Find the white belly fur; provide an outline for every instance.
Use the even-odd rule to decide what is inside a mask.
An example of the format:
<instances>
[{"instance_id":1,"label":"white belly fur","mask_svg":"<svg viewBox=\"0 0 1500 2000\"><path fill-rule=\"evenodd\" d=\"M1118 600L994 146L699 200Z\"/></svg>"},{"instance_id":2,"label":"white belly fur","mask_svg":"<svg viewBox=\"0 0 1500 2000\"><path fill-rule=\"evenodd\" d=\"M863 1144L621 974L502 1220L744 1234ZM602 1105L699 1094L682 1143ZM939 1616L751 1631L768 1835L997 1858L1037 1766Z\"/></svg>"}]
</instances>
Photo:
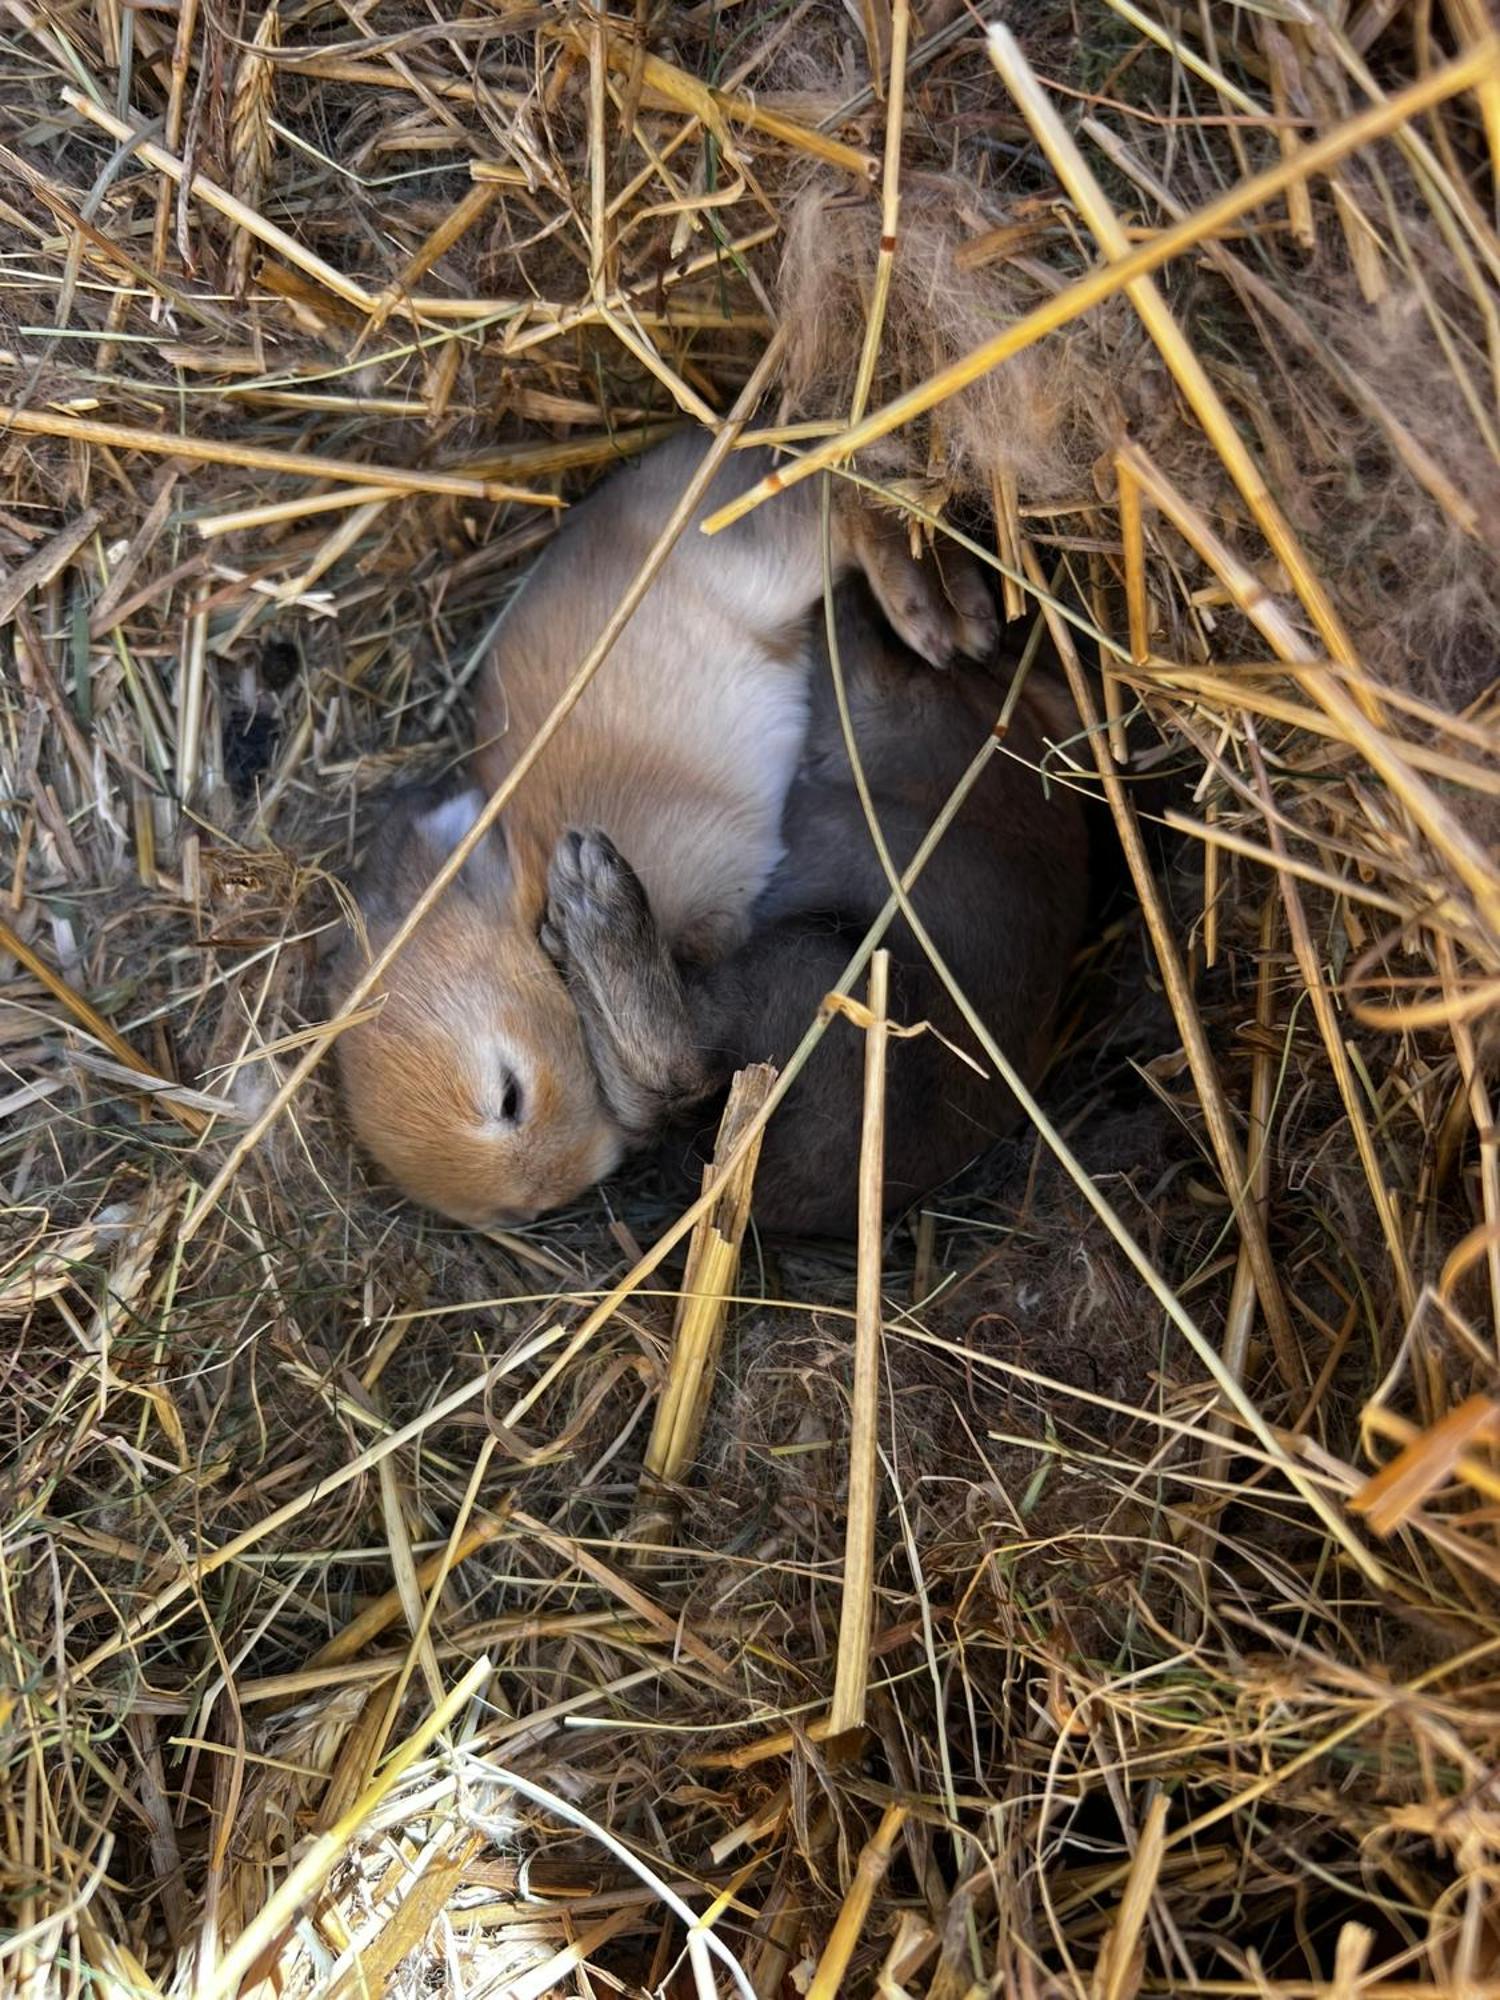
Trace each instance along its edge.
<instances>
[{"instance_id":1,"label":"white belly fur","mask_svg":"<svg viewBox=\"0 0 1500 2000\"><path fill-rule=\"evenodd\" d=\"M775 657L741 635L737 644L708 658L686 656L676 648L645 659L632 650L630 674L600 691L598 722L608 731L613 769L579 771L578 806L582 821L602 825L640 874L658 921L672 938L710 919L742 923L782 854L780 832L785 800L802 750L807 720L807 656ZM664 760L661 730L640 727L650 717L664 718L671 751ZM628 692L630 714L617 698Z\"/></svg>"},{"instance_id":2,"label":"white belly fur","mask_svg":"<svg viewBox=\"0 0 1500 2000\"><path fill-rule=\"evenodd\" d=\"M788 511L769 534L755 517L709 542L690 526L571 716L517 792L512 813L548 849L565 825L602 825L641 876L661 928L673 940L704 922L740 926L781 855L779 825L806 731L809 652L803 627L822 575L817 543ZM520 592L497 637L495 679L481 713L482 774L492 785L538 729L628 585L703 446L693 439L691 452L656 452L641 470L608 482L570 523Z\"/></svg>"}]
</instances>

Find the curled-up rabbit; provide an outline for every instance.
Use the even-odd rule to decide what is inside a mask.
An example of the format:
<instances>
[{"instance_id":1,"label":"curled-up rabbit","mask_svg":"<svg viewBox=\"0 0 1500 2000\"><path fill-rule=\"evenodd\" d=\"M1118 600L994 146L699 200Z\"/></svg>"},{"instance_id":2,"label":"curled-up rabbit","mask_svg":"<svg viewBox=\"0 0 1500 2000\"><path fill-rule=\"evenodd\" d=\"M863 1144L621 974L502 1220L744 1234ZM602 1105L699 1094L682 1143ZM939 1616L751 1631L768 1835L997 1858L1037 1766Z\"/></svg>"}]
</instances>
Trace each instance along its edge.
<instances>
[{"instance_id":1,"label":"curled-up rabbit","mask_svg":"<svg viewBox=\"0 0 1500 2000\"><path fill-rule=\"evenodd\" d=\"M599 826L641 881L663 949L684 965L710 966L744 945L753 908L782 856L782 815L805 738L824 564L818 496L800 485L710 541L688 528L572 713L523 779L503 817L390 966L378 1015L341 1035L336 1052L352 1125L367 1149L409 1196L458 1220L480 1225L526 1218L567 1201L611 1170L642 1129L629 1104L604 1092L569 988L539 941L551 856L569 826ZM355 889L371 943L380 948L544 723L658 537L705 447L699 438L672 441L604 482L569 518L505 613L479 695L473 789L456 795L415 792L396 798L372 842ZM834 571L861 570L892 624L931 665L990 651L997 633L992 604L977 571L957 566L948 579L913 559L899 525L842 493L832 512ZM767 471L768 455L749 451L731 459L704 499L700 519ZM352 943L334 969L334 992L347 991L359 969Z\"/></svg>"},{"instance_id":2,"label":"curled-up rabbit","mask_svg":"<svg viewBox=\"0 0 1500 2000\"><path fill-rule=\"evenodd\" d=\"M555 851L543 939L564 970L606 1100L622 1125L644 1131L680 1120L748 1061L786 1062L891 891L855 787L830 676L817 676L804 753L786 805L783 855L756 904L747 941L710 966L684 966L671 950L642 882L602 829L571 829ZM924 869L911 905L974 1008L1025 1079L1033 1081L1047 1054L1057 998L1084 921L1087 891L1087 833L1078 800L1036 774L1045 735L1066 732L1060 693L1042 683L1021 693L1006 743L1014 756L993 757ZM908 863L993 724L1003 691L994 677L964 670L934 677L885 627L857 583L840 591L836 631L858 753L896 869ZM892 1018L938 1029L889 1044L885 1184L886 1213L898 1211L954 1175L1014 1123L1018 1107L1000 1082L969 1067L942 1038L978 1057L973 1037L909 927L899 918L890 930ZM757 1175L754 1212L764 1228L796 1234L853 1233L862 1112L864 1036L835 1022L768 1126Z\"/></svg>"}]
</instances>

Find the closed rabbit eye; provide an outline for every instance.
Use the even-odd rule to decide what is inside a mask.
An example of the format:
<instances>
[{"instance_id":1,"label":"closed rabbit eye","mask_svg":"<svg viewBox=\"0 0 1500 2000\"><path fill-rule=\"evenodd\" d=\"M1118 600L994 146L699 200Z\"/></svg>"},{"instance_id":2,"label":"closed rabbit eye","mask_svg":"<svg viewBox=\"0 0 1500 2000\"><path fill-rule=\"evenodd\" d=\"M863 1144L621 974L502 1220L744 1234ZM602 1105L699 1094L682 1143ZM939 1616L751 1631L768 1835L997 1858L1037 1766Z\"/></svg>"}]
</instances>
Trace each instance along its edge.
<instances>
[{"instance_id":1,"label":"closed rabbit eye","mask_svg":"<svg viewBox=\"0 0 1500 2000\"><path fill-rule=\"evenodd\" d=\"M468 1079L471 1098L478 1121L491 1131L513 1128L522 1121L527 1107L527 1093L512 1049L502 1044L499 1037L480 1039L472 1050Z\"/></svg>"},{"instance_id":2,"label":"closed rabbit eye","mask_svg":"<svg viewBox=\"0 0 1500 2000\"><path fill-rule=\"evenodd\" d=\"M501 1068L491 1073L481 1091L477 1093L477 1109L481 1123L490 1130L515 1127L521 1119L525 1095L519 1078L509 1068Z\"/></svg>"}]
</instances>

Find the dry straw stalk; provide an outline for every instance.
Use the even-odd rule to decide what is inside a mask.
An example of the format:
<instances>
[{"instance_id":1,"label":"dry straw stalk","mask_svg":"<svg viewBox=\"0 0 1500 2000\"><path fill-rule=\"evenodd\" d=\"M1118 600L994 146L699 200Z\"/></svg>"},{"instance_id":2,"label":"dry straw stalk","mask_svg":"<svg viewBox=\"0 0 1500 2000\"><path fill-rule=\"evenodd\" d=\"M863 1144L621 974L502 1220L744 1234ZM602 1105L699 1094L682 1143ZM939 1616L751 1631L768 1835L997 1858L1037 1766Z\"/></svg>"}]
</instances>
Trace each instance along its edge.
<instances>
[{"instance_id":1,"label":"dry straw stalk","mask_svg":"<svg viewBox=\"0 0 1500 2000\"><path fill-rule=\"evenodd\" d=\"M730 1301L737 1288L741 1250L749 1218L759 1147L755 1143L740 1153L733 1172L724 1171L748 1123L763 1106L776 1079L770 1065L755 1065L735 1075L722 1117L713 1158L704 1171L704 1188L717 1190L711 1206L705 1208L690 1239L666 1379L642 1462L641 1479L629 1540L636 1544L659 1542L667 1536L677 1513L672 1490L682 1485L696 1460L717 1374Z\"/></svg>"},{"instance_id":2,"label":"dry straw stalk","mask_svg":"<svg viewBox=\"0 0 1500 2000\"><path fill-rule=\"evenodd\" d=\"M884 1197L884 1142L890 960L888 950L876 950L870 963L859 1184L858 1275L855 1312L853 1389L850 1411L848 1494L841 1610L829 1729L836 1736L861 1728L865 1723L869 1657L875 1617L875 1571L879 1482L880 1364L882 1324L881 1243Z\"/></svg>"},{"instance_id":3,"label":"dry straw stalk","mask_svg":"<svg viewBox=\"0 0 1500 2000\"><path fill-rule=\"evenodd\" d=\"M1500 1997L1495 1816L1500 1230L1494 1015L1500 984L1500 571L1500 52L1479 0L1310 8L1117 0L972 13L936 0L534 15L503 9L89 7L10 4L0 96L0 646L0 1205L6 1426L0 1480L0 1990L352 1999L370 1989L521 1996L607 1991L1298 2000ZM726 455L753 441L787 447L714 532L822 470L856 483L942 549L984 561L1031 636L948 804L914 854L892 841L851 758L890 895L785 1061L741 1090L694 1200L650 1161L525 1230L455 1231L404 1206L359 1160L320 1058L561 732ZM1110 870L1021 1132L909 1218L881 1224L879 1054L895 1076L915 1027L851 996L925 948L942 986L930 1030L1008 1078L991 1006L931 953L927 872L973 792L1016 777L1021 707L1046 715L1043 788L1088 793ZM319 968L389 787L453 770L508 595L575 495L684 423L704 432L705 468L514 776L332 1021ZM852 1246L764 1241L749 1202L764 1133L831 1033L869 1061L861 1238Z\"/></svg>"}]
</instances>

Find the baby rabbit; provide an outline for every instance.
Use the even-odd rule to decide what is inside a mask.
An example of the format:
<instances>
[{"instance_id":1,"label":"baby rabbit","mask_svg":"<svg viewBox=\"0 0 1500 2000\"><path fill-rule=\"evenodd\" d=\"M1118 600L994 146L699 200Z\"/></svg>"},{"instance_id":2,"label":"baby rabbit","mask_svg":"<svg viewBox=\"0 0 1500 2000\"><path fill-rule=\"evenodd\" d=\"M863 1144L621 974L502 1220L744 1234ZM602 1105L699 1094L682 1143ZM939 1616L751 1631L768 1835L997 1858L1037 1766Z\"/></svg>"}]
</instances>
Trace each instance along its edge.
<instances>
[{"instance_id":1,"label":"baby rabbit","mask_svg":"<svg viewBox=\"0 0 1500 2000\"><path fill-rule=\"evenodd\" d=\"M745 942L752 908L782 855L782 812L807 728L811 609L822 600L823 560L818 494L800 485L709 542L689 527L573 712L519 787L503 818L389 968L381 1012L340 1036L336 1052L351 1123L367 1149L409 1196L463 1223L516 1223L569 1200L609 1171L646 1130L627 1091L604 1093L569 988L539 942L550 858L568 826L599 826L640 877L663 949L684 965L710 965ZM691 436L674 440L603 483L568 519L506 612L478 699L475 788L460 796L414 793L396 802L370 848L356 889L371 944L382 945L543 723L660 533L706 446ZM833 508L834 570L861 568L891 622L929 663L945 666L956 650L984 655L995 639L994 609L977 571L956 569L948 585L911 557L900 526L844 493ZM703 501L700 519L764 475L770 455L749 451L731 459ZM334 992L347 991L358 970L352 943L334 969Z\"/></svg>"},{"instance_id":2,"label":"baby rabbit","mask_svg":"<svg viewBox=\"0 0 1500 2000\"><path fill-rule=\"evenodd\" d=\"M755 906L748 942L711 967L677 965L640 881L602 831L570 831L554 856L544 940L564 968L603 1089L621 1122L643 1128L680 1114L750 1060L786 1061L890 892L855 788L830 677L815 676L807 743L786 807L783 856ZM1020 697L1006 742L1020 760L992 759L918 880L911 903L961 987L1028 1082L1045 1061L1057 996L1086 916L1088 838L1080 805L1071 791L1044 787L1034 768L1048 734L1068 733L1062 694L1039 677ZM895 867L904 868L992 725L1002 694L991 676L961 670L936 678L888 631L856 581L839 591L836 629L858 751ZM835 1022L767 1128L755 1187L754 1214L770 1232L847 1235L855 1230L865 1037ZM1018 1108L1001 1083L975 1073L933 1033L889 1043L884 1195L889 1215L953 1176L1014 1123ZM906 923L891 928L891 1017L906 1024L924 1021L976 1057L974 1040Z\"/></svg>"}]
</instances>

